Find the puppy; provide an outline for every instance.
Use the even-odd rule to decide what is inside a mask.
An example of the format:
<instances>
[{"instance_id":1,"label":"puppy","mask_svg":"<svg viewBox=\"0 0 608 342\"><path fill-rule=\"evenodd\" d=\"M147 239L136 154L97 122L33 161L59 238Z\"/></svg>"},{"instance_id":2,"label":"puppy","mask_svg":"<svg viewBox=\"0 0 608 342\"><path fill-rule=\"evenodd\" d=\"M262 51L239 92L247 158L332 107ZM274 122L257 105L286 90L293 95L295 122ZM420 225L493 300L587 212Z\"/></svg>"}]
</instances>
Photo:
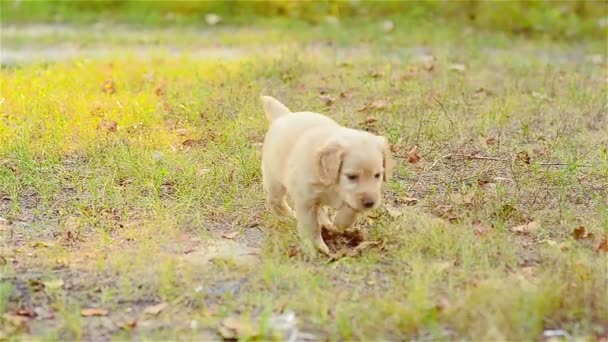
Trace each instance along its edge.
<instances>
[{"instance_id":1,"label":"puppy","mask_svg":"<svg viewBox=\"0 0 608 342\"><path fill-rule=\"evenodd\" d=\"M389 179L392 167L392 159L386 138L363 131L343 127L333 120L321 114L312 112L301 112L293 113L284 105L271 96L261 96L266 117L270 123L264 142L262 160L263 183L269 208L277 215L296 217L299 236L309 248L315 248L328 256L330 252L321 235L321 226L342 231L355 223L358 213L378 207L381 201L381 182ZM337 210L333 226L324 207L332 207ZM295 213L286 201L287 194L293 202Z\"/></svg>"}]
</instances>

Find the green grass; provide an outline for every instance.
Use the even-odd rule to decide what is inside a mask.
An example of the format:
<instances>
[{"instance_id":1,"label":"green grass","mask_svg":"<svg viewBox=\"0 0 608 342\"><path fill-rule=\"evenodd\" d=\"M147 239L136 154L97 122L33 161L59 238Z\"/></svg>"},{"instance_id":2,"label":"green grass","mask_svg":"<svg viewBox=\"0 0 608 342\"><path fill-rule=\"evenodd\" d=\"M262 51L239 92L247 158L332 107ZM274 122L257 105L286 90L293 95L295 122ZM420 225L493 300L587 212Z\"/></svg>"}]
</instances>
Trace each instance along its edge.
<instances>
[{"instance_id":1,"label":"green grass","mask_svg":"<svg viewBox=\"0 0 608 342\"><path fill-rule=\"evenodd\" d=\"M430 33L421 28L387 34L372 25L351 36L339 28L328 31L338 46L317 44L324 31L294 35L290 44L271 38L274 31L262 28L254 34L226 29L222 40L263 50L245 50L230 60L209 60L188 52L176 55L156 51L149 59L120 53L124 42L109 41L105 48L117 54L109 57L3 67L1 72L0 137L0 215L11 223L0 223L0 307L6 314L0 323L0 335L10 340L39 339L216 339L222 319L234 316L264 330L269 316L287 309L296 312L301 330L332 340L424 339L539 340L547 329L564 329L575 339L591 340L607 334L608 316L606 254L595 249L608 232L608 165L604 42L588 40L576 46L490 34L473 35L447 28ZM260 180L260 147L266 127L259 101L260 93L272 94L293 109L322 111L348 126L375 131L390 138L397 159L396 176L385 188L385 201L402 214L396 218L383 208L360 220L358 227L368 230L368 239L383 242L356 255L331 262L323 258L308 261L299 250L293 222L281 222L266 211ZM54 311L54 318L14 323L18 309ZM432 70L425 67L407 41L425 44L436 58ZM535 220L541 227L526 234L515 233L510 228ZM80 308L108 309L107 317L81 317ZM169 305L157 315L145 314L145 308L163 301ZM595 236L577 240L570 234L580 225ZM408 164L407 151L418 145L421 162ZM359 111L366 103L382 98L386 108ZM37 282L62 279L60 288L42 288ZM328 108L319 97L322 90L336 101ZM602 64L590 63L587 56L602 53ZM467 66L464 72L449 70L455 63ZM500 160L475 159L466 156L490 156ZM372 125L364 123L371 115L378 120ZM529 163L517 155L522 151L530 157ZM236 231L233 239L221 236ZM135 328L123 323L136 320Z\"/></svg>"}]
</instances>

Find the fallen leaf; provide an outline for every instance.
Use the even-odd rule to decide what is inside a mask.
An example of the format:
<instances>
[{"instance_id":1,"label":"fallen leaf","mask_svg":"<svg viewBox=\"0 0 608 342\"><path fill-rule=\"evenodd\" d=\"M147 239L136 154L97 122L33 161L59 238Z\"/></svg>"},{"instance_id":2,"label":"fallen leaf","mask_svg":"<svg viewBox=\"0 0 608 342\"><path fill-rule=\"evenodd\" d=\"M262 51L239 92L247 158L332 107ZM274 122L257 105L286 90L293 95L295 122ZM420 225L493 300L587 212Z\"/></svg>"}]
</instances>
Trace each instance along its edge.
<instances>
[{"instance_id":1,"label":"fallen leaf","mask_svg":"<svg viewBox=\"0 0 608 342\"><path fill-rule=\"evenodd\" d=\"M371 116L368 116L366 120L361 123L361 125L370 126L371 126L377 122L378 121L375 117Z\"/></svg>"},{"instance_id":2,"label":"fallen leaf","mask_svg":"<svg viewBox=\"0 0 608 342\"><path fill-rule=\"evenodd\" d=\"M521 151L519 152L518 152L516 157L517 161L521 162L525 164L530 164L530 157L526 151Z\"/></svg>"},{"instance_id":3,"label":"fallen leaf","mask_svg":"<svg viewBox=\"0 0 608 342\"><path fill-rule=\"evenodd\" d=\"M137 320L134 318L127 318L120 321L119 321L117 325L122 329L125 330L129 330L134 329L137 325Z\"/></svg>"},{"instance_id":4,"label":"fallen leaf","mask_svg":"<svg viewBox=\"0 0 608 342\"><path fill-rule=\"evenodd\" d=\"M466 71L466 66L462 64L451 64L448 69L451 71L461 72L462 73Z\"/></svg>"},{"instance_id":5,"label":"fallen leaf","mask_svg":"<svg viewBox=\"0 0 608 342\"><path fill-rule=\"evenodd\" d=\"M418 153L418 149L417 145L414 145L407 153L407 159L409 163L414 164L415 164L419 162L421 158L419 154Z\"/></svg>"},{"instance_id":6,"label":"fallen leaf","mask_svg":"<svg viewBox=\"0 0 608 342\"><path fill-rule=\"evenodd\" d=\"M606 235L604 235L600 241L600 242L596 248L595 251L598 253L602 253L600 252L607 253L608 253L608 239Z\"/></svg>"},{"instance_id":7,"label":"fallen leaf","mask_svg":"<svg viewBox=\"0 0 608 342\"><path fill-rule=\"evenodd\" d=\"M491 146L492 145L496 145L498 143L498 139L496 137L490 136L485 139L486 144Z\"/></svg>"},{"instance_id":8,"label":"fallen leaf","mask_svg":"<svg viewBox=\"0 0 608 342\"><path fill-rule=\"evenodd\" d=\"M419 201L419 199L418 198L410 197L404 197L403 200L406 205L414 205L418 203Z\"/></svg>"},{"instance_id":9,"label":"fallen leaf","mask_svg":"<svg viewBox=\"0 0 608 342\"><path fill-rule=\"evenodd\" d=\"M81 315L85 317L100 316L104 316L108 315L108 310L101 308L86 308L81 310Z\"/></svg>"},{"instance_id":10,"label":"fallen leaf","mask_svg":"<svg viewBox=\"0 0 608 342\"><path fill-rule=\"evenodd\" d=\"M576 228L575 228L571 234L572 235L574 239L578 240L587 239L593 240L595 236L594 235L593 233L587 232L586 228L584 226L580 226Z\"/></svg>"},{"instance_id":11,"label":"fallen leaf","mask_svg":"<svg viewBox=\"0 0 608 342\"><path fill-rule=\"evenodd\" d=\"M51 280L43 282L45 288L52 289L58 289L63 287L64 283L65 282L61 279L53 279L55 280Z\"/></svg>"},{"instance_id":12,"label":"fallen leaf","mask_svg":"<svg viewBox=\"0 0 608 342\"><path fill-rule=\"evenodd\" d=\"M396 218L402 215L404 212L400 209L389 204L385 204L385 208L387 212L392 218Z\"/></svg>"},{"instance_id":13,"label":"fallen leaf","mask_svg":"<svg viewBox=\"0 0 608 342\"><path fill-rule=\"evenodd\" d=\"M383 100L379 99L380 100L375 100L370 103L365 104L364 106L358 109L358 111L362 112L367 111L371 109L376 109L380 110L386 108L388 104L387 100Z\"/></svg>"},{"instance_id":14,"label":"fallen leaf","mask_svg":"<svg viewBox=\"0 0 608 342\"><path fill-rule=\"evenodd\" d=\"M98 125L97 130L102 132L111 133L116 132L117 130L117 122L104 119L102 119L102 120Z\"/></svg>"},{"instance_id":15,"label":"fallen leaf","mask_svg":"<svg viewBox=\"0 0 608 342\"><path fill-rule=\"evenodd\" d=\"M226 339L241 339L245 337L253 337L258 336L260 332L259 328L255 325L251 323L238 318L232 317L228 317L222 321L219 330L220 334Z\"/></svg>"},{"instance_id":16,"label":"fallen leaf","mask_svg":"<svg viewBox=\"0 0 608 342\"><path fill-rule=\"evenodd\" d=\"M335 101L331 96L327 94L322 94L324 95L320 95L320 98L324 105L327 107L331 106L334 102Z\"/></svg>"},{"instance_id":17,"label":"fallen leaf","mask_svg":"<svg viewBox=\"0 0 608 342\"><path fill-rule=\"evenodd\" d=\"M513 232L517 233L526 234L533 232L539 229L540 225L537 221L533 221L526 224L510 228L510 231Z\"/></svg>"},{"instance_id":18,"label":"fallen leaf","mask_svg":"<svg viewBox=\"0 0 608 342\"><path fill-rule=\"evenodd\" d=\"M116 92L116 88L115 83L111 80L106 80L102 85L102 89L101 87L102 92L110 94L114 94Z\"/></svg>"},{"instance_id":19,"label":"fallen leaf","mask_svg":"<svg viewBox=\"0 0 608 342\"><path fill-rule=\"evenodd\" d=\"M144 309L144 313L146 314L153 315L157 315L167 307L169 305L165 302L160 303L155 305L149 306Z\"/></svg>"},{"instance_id":20,"label":"fallen leaf","mask_svg":"<svg viewBox=\"0 0 608 342\"><path fill-rule=\"evenodd\" d=\"M238 235L238 231L231 231L233 232L229 232L222 234L222 237L228 239L233 239Z\"/></svg>"},{"instance_id":21,"label":"fallen leaf","mask_svg":"<svg viewBox=\"0 0 608 342\"><path fill-rule=\"evenodd\" d=\"M218 15L213 13L209 13L205 15L205 22L210 26L214 26L221 22L221 17Z\"/></svg>"},{"instance_id":22,"label":"fallen leaf","mask_svg":"<svg viewBox=\"0 0 608 342\"><path fill-rule=\"evenodd\" d=\"M156 96L161 97L165 95L166 94L165 87L164 85L160 85L155 88L154 92Z\"/></svg>"},{"instance_id":23,"label":"fallen leaf","mask_svg":"<svg viewBox=\"0 0 608 342\"><path fill-rule=\"evenodd\" d=\"M25 309L23 308L18 310L17 310L16 314L19 316L29 317L32 318L36 316L36 313L33 311L29 309Z\"/></svg>"},{"instance_id":24,"label":"fallen leaf","mask_svg":"<svg viewBox=\"0 0 608 342\"><path fill-rule=\"evenodd\" d=\"M186 139L186 140L182 142L182 146L189 147L202 146L206 145L206 141L203 139Z\"/></svg>"}]
</instances>

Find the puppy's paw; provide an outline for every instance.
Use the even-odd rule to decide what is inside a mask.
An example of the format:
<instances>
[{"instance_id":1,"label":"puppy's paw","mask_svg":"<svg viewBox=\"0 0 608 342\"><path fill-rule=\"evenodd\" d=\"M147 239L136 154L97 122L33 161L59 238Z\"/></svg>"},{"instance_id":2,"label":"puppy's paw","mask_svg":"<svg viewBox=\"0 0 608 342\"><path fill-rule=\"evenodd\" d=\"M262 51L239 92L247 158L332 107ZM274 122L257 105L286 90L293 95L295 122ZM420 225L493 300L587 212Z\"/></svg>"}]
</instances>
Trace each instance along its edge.
<instances>
[{"instance_id":1,"label":"puppy's paw","mask_svg":"<svg viewBox=\"0 0 608 342\"><path fill-rule=\"evenodd\" d=\"M328 246L326 244L321 236L320 236L316 239L315 240L315 246L317 249L319 251L325 255L327 256L331 256L331 253Z\"/></svg>"}]
</instances>

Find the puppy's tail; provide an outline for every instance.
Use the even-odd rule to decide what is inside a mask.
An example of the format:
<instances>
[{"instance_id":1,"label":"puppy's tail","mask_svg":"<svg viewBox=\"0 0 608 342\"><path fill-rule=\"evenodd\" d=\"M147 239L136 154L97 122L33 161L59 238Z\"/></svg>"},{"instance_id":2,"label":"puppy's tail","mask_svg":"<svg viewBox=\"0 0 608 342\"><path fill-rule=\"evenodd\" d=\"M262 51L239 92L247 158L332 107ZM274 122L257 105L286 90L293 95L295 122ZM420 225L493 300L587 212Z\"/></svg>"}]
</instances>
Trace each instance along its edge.
<instances>
[{"instance_id":1,"label":"puppy's tail","mask_svg":"<svg viewBox=\"0 0 608 342\"><path fill-rule=\"evenodd\" d=\"M271 122L284 115L292 113L287 107L280 102L274 98L270 96L261 96L262 101L265 115L269 122Z\"/></svg>"}]
</instances>

